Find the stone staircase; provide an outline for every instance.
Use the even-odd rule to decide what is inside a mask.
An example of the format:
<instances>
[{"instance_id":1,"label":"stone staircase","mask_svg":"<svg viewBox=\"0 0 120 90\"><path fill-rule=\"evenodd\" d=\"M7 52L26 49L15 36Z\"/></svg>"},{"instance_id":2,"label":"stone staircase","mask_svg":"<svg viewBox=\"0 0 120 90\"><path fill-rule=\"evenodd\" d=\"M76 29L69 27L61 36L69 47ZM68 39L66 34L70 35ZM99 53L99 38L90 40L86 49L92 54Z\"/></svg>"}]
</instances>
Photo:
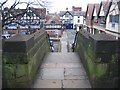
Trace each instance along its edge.
<instances>
[{"instance_id":1,"label":"stone staircase","mask_svg":"<svg viewBox=\"0 0 120 90\"><path fill-rule=\"evenodd\" d=\"M44 59L43 63L40 68L37 75L36 79L34 83L33 88L91 88L91 86L89 82L88 78L85 71L79 58L76 53L49 53Z\"/></svg>"},{"instance_id":2,"label":"stone staircase","mask_svg":"<svg viewBox=\"0 0 120 90\"><path fill-rule=\"evenodd\" d=\"M41 67L40 67L35 80L33 84L32 88L91 88L91 86L85 71L84 67L83 67L78 55L76 54L78 53L69 52L68 54L67 49L67 36L66 32L63 32L63 37L62 35L61 42L62 46L61 51L60 53L48 53L44 59L42 64Z\"/></svg>"}]
</instances>

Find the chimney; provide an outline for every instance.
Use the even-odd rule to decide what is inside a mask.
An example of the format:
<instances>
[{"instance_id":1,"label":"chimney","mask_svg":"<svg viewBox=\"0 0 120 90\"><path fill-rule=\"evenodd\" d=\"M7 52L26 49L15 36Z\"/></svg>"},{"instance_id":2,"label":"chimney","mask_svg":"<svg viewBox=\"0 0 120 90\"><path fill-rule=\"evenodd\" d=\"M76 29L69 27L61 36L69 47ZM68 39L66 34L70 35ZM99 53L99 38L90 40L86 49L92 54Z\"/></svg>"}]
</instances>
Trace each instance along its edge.
<instances>
[{"instance_id":1,"label":"chimney","mask_svg":"<svg viewBox=\"0 0 120 90\"><path fill-rule=\"evenodd\" d=\"M68 7L66 9L68 12Z\"/></svg>"},{"instance_id":2,"label":"chimney","mask_svg":"<svg viewBox=\"0 0 120 90\"><path fill-rule=\"evenodd\" d=\"M47 14L49 14L49 11L47 11Z\"/></svg>"},{"instance_id":3,"label":"chimney","mask_svg":"<svg viewBox=\"0 0 120 90\"><path fill-rule=\"evenodd\" d=\"M72 10L73 12L75 7L73 6L72 6Z\"/></svg>"}]
</instances>

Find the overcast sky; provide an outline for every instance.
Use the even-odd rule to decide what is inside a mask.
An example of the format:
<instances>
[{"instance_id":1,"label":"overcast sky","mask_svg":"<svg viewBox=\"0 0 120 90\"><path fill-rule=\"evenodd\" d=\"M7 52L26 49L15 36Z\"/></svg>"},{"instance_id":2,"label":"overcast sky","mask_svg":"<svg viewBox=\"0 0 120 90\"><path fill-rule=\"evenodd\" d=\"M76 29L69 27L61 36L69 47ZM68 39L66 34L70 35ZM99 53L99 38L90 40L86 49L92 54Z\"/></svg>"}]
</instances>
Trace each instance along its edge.
<instances>
[{"instance_id":1,"label":"overcast sky","mask_svg":"<svg viewBox=\"0 0 120 90\"><path fill-rule=\"evenodd\" d=\"M54 12L65 11L66 9L67 8L69 9L67 10L72 10L72 6L82 7L82 11L86 11L87 5L89 3L99 3L102 1L100 0L42 0L42 1L46 1L51 2L49 5L49 10L50 12ZM38 3L38 1L41 3L42 2L39 0L20 0L21 1L26 2L31 1L32 2L33 1L34 3ZM16 0L8 0L8 4L5 5L9 6ZM24 4L20 5L17 7L21 8L25 8L26 5ZM4 1L6 0L0 0L0 2ZM39 6L38 4L37 8ZM36 7L35 5L34 7Z\"/></svg>"}]
</instances>

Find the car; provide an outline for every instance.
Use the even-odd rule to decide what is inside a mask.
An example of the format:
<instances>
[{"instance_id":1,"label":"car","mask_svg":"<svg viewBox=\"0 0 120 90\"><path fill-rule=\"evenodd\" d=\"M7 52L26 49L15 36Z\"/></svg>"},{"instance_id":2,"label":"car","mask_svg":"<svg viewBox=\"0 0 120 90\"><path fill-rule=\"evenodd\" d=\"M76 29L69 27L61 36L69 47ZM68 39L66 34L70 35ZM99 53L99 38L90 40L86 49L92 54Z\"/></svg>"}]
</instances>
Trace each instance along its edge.
<instances>
[{"instance_id":1,"label":"car","mask_svg":"<svg viewBox=\"0 0 120 90\"><path fill-rule=\"evenodd\" d=\"M9 34L3 34L2 37L2 39L8 39L12 36Z\"/></svg>"},{"instance_id":2,"label":"car","mask_svg":"<svg viewBox=\"0 0 120 90\"><path fill-rule=\"evenodd\" d=\"M22 35L26 35L28 33L26 32L21 32L18 34Z\"/></svg>"}]
</instances>

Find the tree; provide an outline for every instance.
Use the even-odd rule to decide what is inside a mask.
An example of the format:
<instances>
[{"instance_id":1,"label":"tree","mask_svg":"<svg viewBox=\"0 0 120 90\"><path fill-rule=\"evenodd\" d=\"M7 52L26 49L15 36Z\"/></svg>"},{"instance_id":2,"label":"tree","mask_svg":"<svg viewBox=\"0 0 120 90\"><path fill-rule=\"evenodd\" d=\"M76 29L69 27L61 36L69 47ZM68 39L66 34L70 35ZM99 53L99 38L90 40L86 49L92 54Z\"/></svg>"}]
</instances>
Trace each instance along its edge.
<instances>
[{"instance_id":1,"label":"tree","mask_svg":"<svg viewBox=\"0 0 120 90\"><path fill-rule=\"evenodd\" d=\"M30 5L38 5L44 8L48 7L46 6L47 5L45 4L50 2L39 0L42 2L40 2L37 0L37 4L33 2L20 2L20 0L15 0L15 2L9 7L11 8L5 7L5 4L9 1L7 0L2 3L0 3L1 5L0 6L1 10L0 11L2 14L2 27L4 27L4 26L14 22L20 24L17 20L20 19L19 17L26 13L26 12L27 10ZM18 4L22 4L25 3L27 5L25 11L26 9L26 11L22 12L21 12L19 8L16 12L16 7Z\"/></svg>"}]
</instances>

